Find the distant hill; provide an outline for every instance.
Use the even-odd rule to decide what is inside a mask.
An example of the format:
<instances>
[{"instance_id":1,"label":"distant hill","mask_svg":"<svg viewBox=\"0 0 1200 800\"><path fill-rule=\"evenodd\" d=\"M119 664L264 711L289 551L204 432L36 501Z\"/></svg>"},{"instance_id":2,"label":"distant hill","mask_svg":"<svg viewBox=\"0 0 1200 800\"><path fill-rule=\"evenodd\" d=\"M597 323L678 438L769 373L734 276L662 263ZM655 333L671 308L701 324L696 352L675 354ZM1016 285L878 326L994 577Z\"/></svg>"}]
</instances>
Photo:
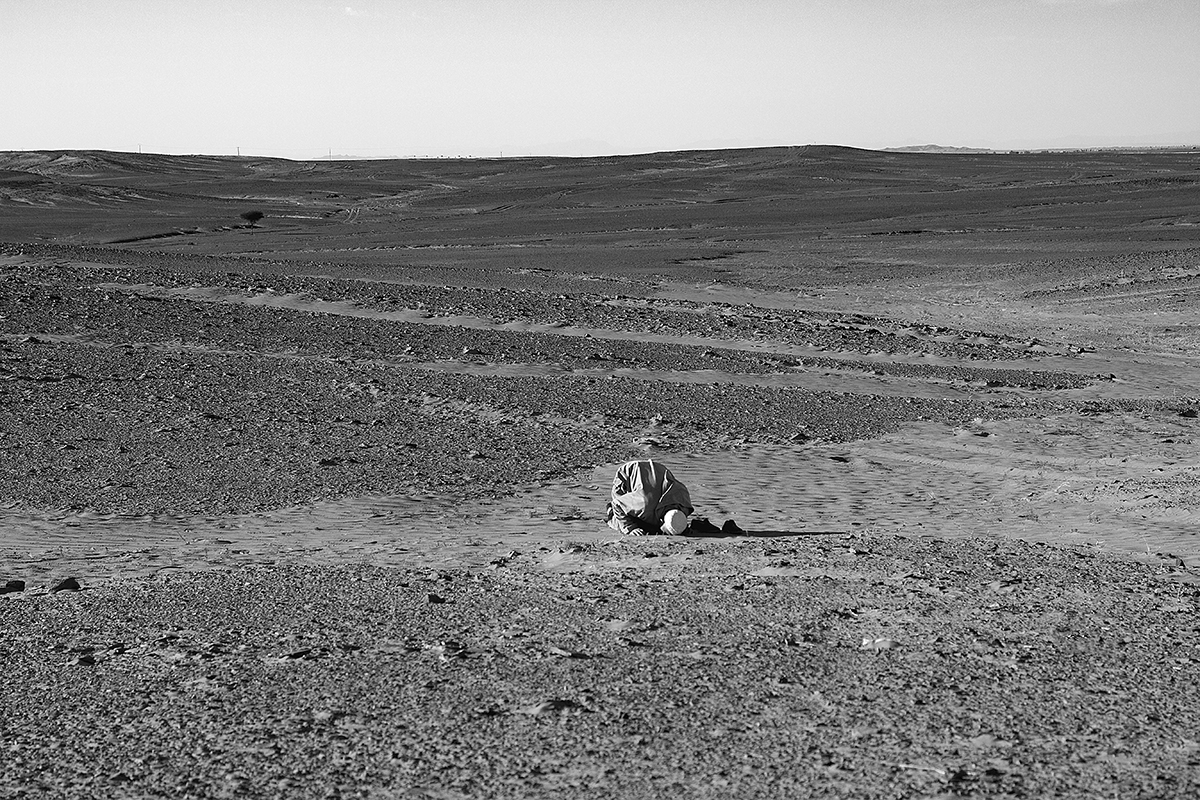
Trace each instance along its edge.
<instances>
[{"instance_id":1,"label":"distant hill","mask_svg":"<svg viewBox=\"0 0 1200 800\"><path fill-rule=\"evenodd\" d=\"M304 160L315 161L357 161L380 160L393 160L399 158L399 156L393 155L369 156L346 154L323 154Z\"/></svg>"},{"instance_id":2,"label":"distant hill","mask_svg":"<svg viewBox=\"0 0 1200 800\"><path fill-rule=\"evenodd\" d=\"M592 269L592 264L618 262L630 274L658 276L676 268L745 253L745 264L757 264L750 249L720 231L743 225L748 238L790 237L935 236L954 231L1073 229L1079 225L1120 225L1139 232L1149 218L1181 235L1194 222L1195 158L1193 151L1092 152L1083 160L1073 153L885 152L826 144L597 157L528 156L504 159L295 160L249 156L177 155L81 150L0 151L0 242L55 242L76 245L119 245L147 251L220 254L284 253L314 263L359 258L383 271L415 264L432 269L470 260L484 270L546 270L547 275ZM651 243L626 261L627 228ZM540 243L553 234L570 243L570 258ZM263 212L268 224L248 228L241 214ZM726 265L713 265L717 277Z\"/></svg>"},{"instance_id":3,"label":"distant hill","mask_svg":"<svg viewBox=\"0 0 1200 800\"><path fill-rule=\"evenodd\" d=\"M932 144L927 144L923 145L915 145L900 147L884 148L884 152L929 153L965 153L992 154L1002 152L1006 152L985 148L978 148L947 146Z\"/></svg>"}]
</instances>

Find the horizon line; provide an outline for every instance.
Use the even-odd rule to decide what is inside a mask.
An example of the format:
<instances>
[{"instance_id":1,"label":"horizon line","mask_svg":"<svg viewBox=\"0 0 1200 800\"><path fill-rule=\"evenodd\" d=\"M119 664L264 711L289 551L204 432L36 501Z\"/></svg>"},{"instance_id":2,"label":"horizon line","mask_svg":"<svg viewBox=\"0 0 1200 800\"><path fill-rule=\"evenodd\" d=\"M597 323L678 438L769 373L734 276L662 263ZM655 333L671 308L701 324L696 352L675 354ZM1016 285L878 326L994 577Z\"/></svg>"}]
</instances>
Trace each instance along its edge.
<instances>
[{"instance_id":1,"label":"horizon line","mask_svg":"<svg viewBox=\"0 0 1200 800\"><path fill-rule=\"evenodd\" d=\"M507 156L502 149L491 155L478 155L471 153L452 155L358 155L353 152L335 153L328 147L326 156L298 157L258 153L227 152L199 152L175 153L144 150L119 150L104 148L65 148L3 149L0 154L43 153L104 153L185 158L196 157L243 159L271 159L300 162L341 161L462 160L512 160L536 158L578 159L601 158L621 158L693 152L731 152L755 150L779 150L816 147L896 154L914 154L965 155L1041 153L1179 151L1200 150L1200 144L1130 144L1030 147L982 147L935 144L931 143L881 147L872 147L827 143L750 145L723 147L697 147L629 152L567 154L546 152L515 152ZM383 148L353 148L352 150L379 149Z\"/></svg>"}]
</instances>

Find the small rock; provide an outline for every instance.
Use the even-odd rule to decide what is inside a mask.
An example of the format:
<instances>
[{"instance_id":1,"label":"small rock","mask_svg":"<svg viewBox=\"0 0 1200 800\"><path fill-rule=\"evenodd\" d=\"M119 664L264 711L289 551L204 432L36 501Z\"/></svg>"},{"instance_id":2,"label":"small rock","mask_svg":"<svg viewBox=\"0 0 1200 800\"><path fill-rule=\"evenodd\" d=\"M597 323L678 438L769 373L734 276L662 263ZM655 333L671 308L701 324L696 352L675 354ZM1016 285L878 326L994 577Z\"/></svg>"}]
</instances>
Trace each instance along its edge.
<instances>
[{"instance_id":1,"label":"small rock","mask_svg":"<svg viewBox=\"0 0 1200 800\"><path fill-rule=\"evenodd\" d=\"M427 593L426 599L428 603L433 604L442 604L447 602L446 598L435 593Z\"/></svg>"},{"instance_id":2,"label":"small rock","mask_svg":"<svg viewBox=\"0 0 1200 800\"><path fill-rule=\"evenodd\" d=\"M888 638L864 637L859 648L860 650L877 651L892 649L896 646L896 642Z\"/></svg>"},{"instance_id":3,"label":"small rock","mask_svg":"<svg viewBox=\"0 0 1200 800\"><path fill-rule=\"evenodd\" d=\"M586 709L578 703L572 700L554 698L522 707L513 709L511 713L524 715L537 716L552 713L561 713Z\"/></svg>"},{"instance_id":4,"label":"small rock","mask_svg":"<svg viewBox=\"0 0 1200 800\"><path fill-rule=\"evenodd\" d=\"M562 658L583 659L591 658L588 654L581 651L570 650L551 645L548 650L551 655Z\"/></svg>"},{"instance_id":5,"label":"small rock","mask_svg":"<svg viewBox=\"0 0 1200 800\"><path fill-rule=\"evenodd\" d=\"M80 591L81 587L78 581L73 577L69 577L62 580L50 589L51 594L61 591Z\"/></svg>"},{"instance_id":6,"label":"small rock","mask_svg":"<svg viewBox=\"0 0 1200 800\"><path fill-rule=\"evenodd\" d=\"M1197 418L1199 412L1194 408L1189 408L1180 412L1179 416L1186 418Z\"/></svg>"},{"instance_id":7,"label":"small rock","mask_svg":"<svg viewBox=\"0 0 1200 800\"><path fill-rule=\"evenodd\" d=\"M6 594L8 593L23 592L26 587L25 581L13 579L6 582L3 587L0 587L0 594Z\"/></svg>"}]
</instances>

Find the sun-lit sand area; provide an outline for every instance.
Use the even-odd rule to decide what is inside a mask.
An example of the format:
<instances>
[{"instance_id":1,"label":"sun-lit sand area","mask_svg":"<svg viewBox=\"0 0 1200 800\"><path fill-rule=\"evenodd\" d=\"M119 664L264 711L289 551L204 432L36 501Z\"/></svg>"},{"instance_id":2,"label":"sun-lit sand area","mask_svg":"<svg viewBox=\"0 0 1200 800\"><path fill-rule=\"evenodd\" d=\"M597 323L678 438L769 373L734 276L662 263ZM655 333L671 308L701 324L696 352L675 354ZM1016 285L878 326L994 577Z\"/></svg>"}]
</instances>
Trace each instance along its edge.
<instances>
[{"instance_id":1,"label":"sun-lit sand area","mask_svg":"<svg viewBox=\"0 0 1200 800\"><path fill-rule=\"evenodd\" d=\"M1200 153L1189 151L974 154L895 153L813 146L568 159L325 161L71 151L0 154L0 797L1179 797L1200 794L1200 619ZM745 535L626 537L603 525L613 469L632 458L661 459L688 485L700 516L736 520Z\"/></svg>"}]
</instances>

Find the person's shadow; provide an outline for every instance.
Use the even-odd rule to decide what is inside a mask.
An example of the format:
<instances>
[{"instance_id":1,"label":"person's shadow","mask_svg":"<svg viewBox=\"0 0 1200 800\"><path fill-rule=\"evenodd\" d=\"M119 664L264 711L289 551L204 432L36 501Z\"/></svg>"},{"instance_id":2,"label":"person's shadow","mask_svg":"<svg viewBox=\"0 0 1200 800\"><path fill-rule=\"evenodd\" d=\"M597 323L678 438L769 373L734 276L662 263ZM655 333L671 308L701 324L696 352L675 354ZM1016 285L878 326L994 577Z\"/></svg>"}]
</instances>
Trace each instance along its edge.
<instances>
[{"instance_id":1,"label":"person's shadow","mask_svg":"<svg viewBox=\"0 0 1200 800\"><path fill-rule=\"evenodd\" d=\"M843 530L788 531L784 530L749 530L743 529L730 521L720 528L706 521L695 520L681 535L685 537L696 538L739 538L744 537L759 538L804 537L831 535L843 535L850 532Z\"/></svg>"}]
</instances>

